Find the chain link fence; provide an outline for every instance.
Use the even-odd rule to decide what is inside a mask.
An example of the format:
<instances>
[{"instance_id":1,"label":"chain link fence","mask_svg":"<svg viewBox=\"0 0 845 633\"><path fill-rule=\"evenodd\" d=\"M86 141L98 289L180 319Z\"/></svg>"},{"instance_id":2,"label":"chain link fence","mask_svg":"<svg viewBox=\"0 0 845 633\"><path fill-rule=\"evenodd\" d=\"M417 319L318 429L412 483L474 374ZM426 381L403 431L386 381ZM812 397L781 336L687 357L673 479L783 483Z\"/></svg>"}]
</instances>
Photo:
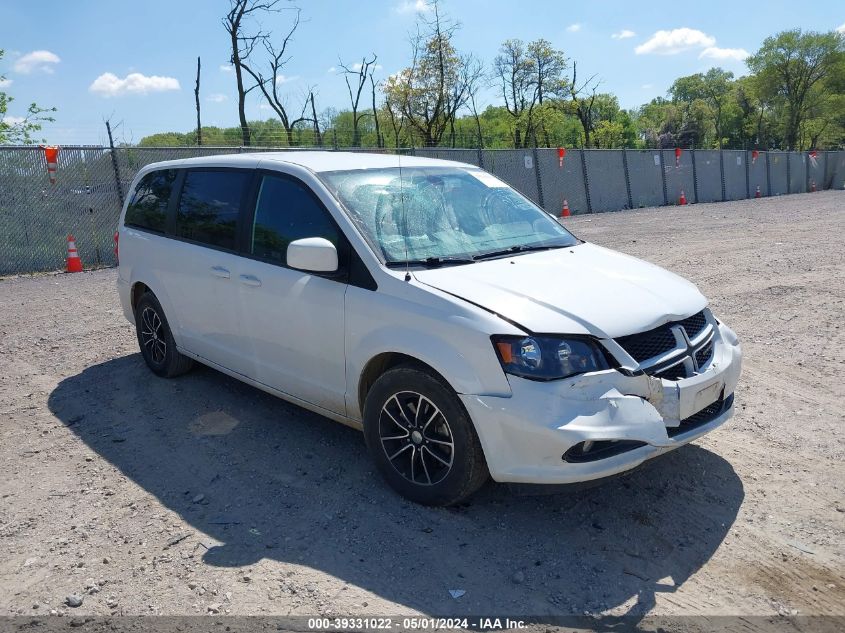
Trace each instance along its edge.
<instances>
[{"instance_id":1,"label":"chain link fence","mask_svg":"<svg viewBox=\"0 0 845 633\"><path fill-rule=\"evenodd\" d=\"M798 152L723 150L682 150L679 155L673 150L569 150L562 158L556 149L507 149L497 150L430 148L401 149L401 153L451 160L477 165L490 171L554 215L560 215L565 201L573 214L678 204L682 191L688 203L732 200L755 196L758 186L762 197L817 190L845 188L845 151L808 153ZM158 161L249 151L280 151L273 148L195 147L163 148L108 148L96 146L61 147L58 157L58 181L50 184L43 149L28 147L0 147L0 275L62 269L65 265L68 235L73 235L85 267L114 266L113 237L123 199L136 172L144 166Z\"/></svg>"}]
</instances>

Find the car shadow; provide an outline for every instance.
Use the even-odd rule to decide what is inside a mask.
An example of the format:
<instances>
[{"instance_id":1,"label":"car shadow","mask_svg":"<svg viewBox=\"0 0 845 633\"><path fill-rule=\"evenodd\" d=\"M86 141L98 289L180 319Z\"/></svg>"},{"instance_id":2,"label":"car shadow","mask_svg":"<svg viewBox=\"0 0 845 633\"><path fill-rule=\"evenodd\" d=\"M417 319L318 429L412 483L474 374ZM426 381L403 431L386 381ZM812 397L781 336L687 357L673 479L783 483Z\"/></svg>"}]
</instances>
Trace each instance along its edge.
<instances>
[{"instance_id":1,"label":"car shadow","mask_svg":"<svg viewBox=\"0 0 845 633\"><path fill-rule=\"evenodd\" d=\"M577 615L616 607L630 615L641 616L654 606L656 592L674 592L713 555L735 519L744 495L741 482L727 460L694 445L667 454L630 474L592 487L543 496L518 495L506 486L490 484L464 506L449 509L420 507L401 498L386 487L369 461L361 433L290 404L205 367L176 380L158 379L148 371L138 353L100 363L62 381L49 396L49 409L85 443L193 528L206 566L246 566L265 558L311 567L411 609L438 615L506 613L545 617Z\"/></svg>"}]
</instances>

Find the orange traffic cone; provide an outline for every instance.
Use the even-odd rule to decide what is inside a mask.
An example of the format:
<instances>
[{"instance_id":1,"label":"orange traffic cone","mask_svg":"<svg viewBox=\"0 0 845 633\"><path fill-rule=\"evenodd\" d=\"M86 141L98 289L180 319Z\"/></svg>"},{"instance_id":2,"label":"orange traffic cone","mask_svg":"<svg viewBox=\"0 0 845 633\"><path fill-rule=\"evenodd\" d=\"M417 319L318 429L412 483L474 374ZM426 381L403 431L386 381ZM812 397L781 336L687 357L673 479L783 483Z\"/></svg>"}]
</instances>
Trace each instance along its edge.
<instances>
[{"instance_id":1,"label":"orange traffic cone","mask_svg":"<svg viewBox=\"0 0 845 633\"><path fill-rule=\"evenodd\" d=\"M71 234L67 237L68 243L68 247L66 265L66 270L68 273L83 272L83 265L76 248L75 239Z\"/></svg>"},{"instance_id":2,"label":"orange traffic cone","mask_svg":"<svg viewBox=\"0 0 845 633\"><path fill-rule=\"evenodd\" d=\"M568 202L566 199L563 201L563 205L560 218L561 217L570 217L571 213L569 207Z\"/></svg>"},{"instance_id":3,"label":"orange traffic cone","mask_svg":"<svg viewBox=\"0 0 845 633\"><path fill-rule=\"evenodd\" d=\"M814 178L811 182L811 192L816 192L816 184Z\"/></svg>"},{"instance_id":4,"label":"orange traffic cone","mask_svg":"<svg viewBox=\"0 0 845 633\"><path fill-rule=\"evenodd\" d=\"M757 185L756 188L755 194L755 198L760 198L762 197L761 190L759 185Z\"/></svg>"},{"instance_id":5,"label":"orange traffic cone","mask_svg":"<svg viewBox=\"0 0 845 633\"><path fill-rule=\"evenodd\" d=\"M687 200L685 196L684 190L682 188L680 195L679 201L679 205L687 205Z\"/></svg>"}]
</instances>

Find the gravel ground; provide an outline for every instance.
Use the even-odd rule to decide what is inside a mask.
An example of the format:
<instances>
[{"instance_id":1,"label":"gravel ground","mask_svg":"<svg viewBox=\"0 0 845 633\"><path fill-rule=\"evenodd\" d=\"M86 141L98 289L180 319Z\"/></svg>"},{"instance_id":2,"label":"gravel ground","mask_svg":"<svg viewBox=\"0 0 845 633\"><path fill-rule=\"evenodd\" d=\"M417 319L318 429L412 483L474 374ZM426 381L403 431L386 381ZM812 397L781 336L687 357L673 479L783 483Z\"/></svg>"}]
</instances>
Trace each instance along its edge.
<instances>
[{"instance_id":1,"label":"gravel ground","mask_svg":"<svg viewBox=\"0 0 845 633\"><path fill-rule=\"evenodd\" d=\"M579 216L566 222L582 238L645 258L693 280L710 299L715 312L739 333L745 352L744 374L736 394L737 414L725 427L626 476L596 486L537 497L491 483L465 507L432 510L403 501L383 484L367 458L361 434L204 368L176 380L156 379L144 366L117 302L114 271L0 279L0 464L0 614L334 614L343 615L501 613L547 616L590 613L628 614L845 614L845 458L842 409L845 356L844 192ZM65 604L72 595L82 602L75 608Z\"/></svg>"}]
</instances>

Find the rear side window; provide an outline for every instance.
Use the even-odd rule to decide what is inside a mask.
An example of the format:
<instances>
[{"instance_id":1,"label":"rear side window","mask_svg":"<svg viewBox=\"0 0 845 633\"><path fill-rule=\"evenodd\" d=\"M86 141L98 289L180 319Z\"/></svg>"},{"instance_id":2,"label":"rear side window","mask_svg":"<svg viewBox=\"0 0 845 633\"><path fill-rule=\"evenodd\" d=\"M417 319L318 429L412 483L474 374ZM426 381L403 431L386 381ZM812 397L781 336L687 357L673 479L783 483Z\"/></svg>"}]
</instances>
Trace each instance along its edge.
<instances>
[{"instance_id":1,"label":"rear side window","mask_svg":"<svg viewBox=\"0 0 845 633\"><path fill-rule=\"evenodd\" d=\"M126 212L124 224L157 232L164 233L166 223L167 209L172 190L177 174L176 170L162 170L152 172L143 177L134 190Z\"/></svg>"},{"instance_id":2,"label":"rear side window","mask_svg":"<svg viewBox=\"0 0 845 633\"><path fill-rule=\"evenodd\" d=\"M181 237L205 244L233 250L236 244L237 224L243 194L251 176L249 171L190 170L186 174L177 212L176 225L176 234Z\"/></svg>"},{"instance_id":3,"label":"rear side window","mask_svg":"<svg viewBox=\"0 0 845 633\"><path fill-rule=\"evenodd\" d=\"M264 176L261 183L252 230L252 254L258 257L285 264L287 247L290 242L301 238L322 237L327 239L340 249L338 230L329 215L306 185L294 180L271 176Z\"/></svg>"}]
</instances>

